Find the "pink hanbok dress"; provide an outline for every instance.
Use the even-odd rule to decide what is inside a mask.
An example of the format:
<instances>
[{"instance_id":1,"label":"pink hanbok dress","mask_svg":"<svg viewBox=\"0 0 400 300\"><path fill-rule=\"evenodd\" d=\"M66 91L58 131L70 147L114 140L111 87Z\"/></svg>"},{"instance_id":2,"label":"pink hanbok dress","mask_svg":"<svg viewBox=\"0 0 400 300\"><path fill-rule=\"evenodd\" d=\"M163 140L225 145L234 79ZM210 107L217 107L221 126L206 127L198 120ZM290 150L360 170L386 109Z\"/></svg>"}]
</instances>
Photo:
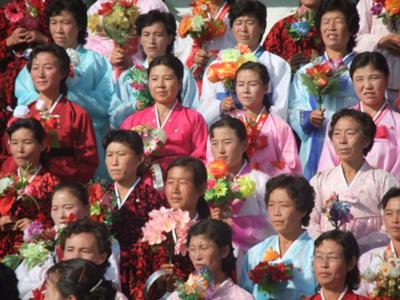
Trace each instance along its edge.
<instances>
[{"instance_id":1,"label":"pink hanbok dress","mask_svg":"<svg viewBox=\"0 0 400 300\"><path fill-rule=\"evenodd\" d=\"M337 194L340 201L348 202L352 205L350 211L355 218L339 229L351 231L356 238L360 247L361 253L376 247L381 246L387 242L387 236L381 229L383 222L380 210L378 206L384 194L392 187L399 187L398 181L390 174L385 171L373 168L365 161L350 184L347 183L342 167L339 165L329 170L317 173L310 182L315 191L315 206L311 214L310 224L307 230L314 240L323 232L334 229L333 227L323 212L327 200L332 198L334 194Z\"/></svg>"},{"instance_id":2,"label":"pink hanbok dress","mask_svg":"<svg viewBox=\"0 0 400 300\"><path fill-rule=\"evenodd\" d=\"M377 128L377 132L375 136L374 143L372 148L365 158L370 165L375 168L384 170L390 173L400 182L400 145L399 141L400 133L400 114L396 112L386 103L385 103L374 117L373 119ZM330 169L336 166L340 163L339 159L334 149L332 141L326 136L324 143L318 168L318 171L322 171ZM362 102L354 107L357 110L364 111Z\"/></svg>"}]
</instances>

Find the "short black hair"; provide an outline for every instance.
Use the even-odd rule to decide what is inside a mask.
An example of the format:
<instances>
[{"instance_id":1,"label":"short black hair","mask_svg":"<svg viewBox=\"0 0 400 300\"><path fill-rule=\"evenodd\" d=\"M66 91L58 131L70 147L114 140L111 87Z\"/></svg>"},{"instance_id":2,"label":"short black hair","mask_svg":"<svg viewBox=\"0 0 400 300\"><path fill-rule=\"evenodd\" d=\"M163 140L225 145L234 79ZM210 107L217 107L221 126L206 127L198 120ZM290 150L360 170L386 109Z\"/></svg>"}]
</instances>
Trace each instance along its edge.
<instances>
[{"instance_id":1,"label":"short black hair","mask_svg":"<svg viewBox=\"0 0 400 300\"><path fill-rule=\"evenodd\" d=\"M340 11L345 17L346 22L348 30L350 34L349 40L347 44L347 49L350 53L356 45L356 36L359 30L359 26L360 18L357 10L356 5L353 1L345 0L323 0L316 12L315 19L317 30L321 31L320 30L322 16L328 12L336 11Z\"/></svg>"},{"instance_id":2,"label":"short black hair","mask_svg":"<svg viewBox=\"0 0 400 300\"><path fill-rule=\"evenodd\" d=\"M71 13L75 20L77 24L79 30L78 35L78 44L84 45L86 43L87 31L87 23L88 19L87 14L87 6L83 1L79 0L55 0L50 2L46 9L47 17L47 24L50 25L50 18L59 15L64 11Z\"/></svg>"},{"instance_id":3,"label":"short black hair","mask_svg":"<svg viewBox=\"0 0 400 300\"><path fill-rule=\"evenodd\" d=\"M296 210L306 213L301 220L301 224L304 226L308 226L310 219L310 215L314 207L315 192L313 188L307 180L307 179L302 176L285 174L282 174L277 176L270 179L266 184L266 194L265 198L266 206L268 207L270 196L273 191L277 189L284 189L287 193L295 205Z\"/></svg>"},{"instance_id":4,"label":"short black hair","mask_svg":"<svg viewBox=\"0 0 400 300\"><path fill-rule=\"evenodd\" d=\"M174 73L178 80L182 82L184 75L184 67L182 63L178 58L171 54L166 54L166 55L158 57L152 60L147 71L148 75L148 77L150 77L151 69L159 65L163 65L168 67L172 69Z\"/></svg>"},{"instance_id":5,"label":"short black hair","mask_svg":"<svg viewBox=\"0 0 400 300\"><path fill-rule=\"evenodd\" d=\"M385 209L389 201L393 198L395 198L400 197L400 188L396 187L392 187L385 193L379 205L379 208L384 209Z\"/></svg>"},{"instance_id":6,"label":"short black hair","mask_svg":"<svg viewBox=\"0 0 400 300\"><path fill-rule=\"evenodd\" d=\"M229 255L222 260L222 271L229 276L232 276L236 268L236 260L233 253L232 240L232 231L229 225L222 221L213 219L207 219L201 221L197 223L191 227L188 233L187 240L187 245L189 245L190 241L193 236L204 235L209 239L213 241L218 247L220 249L225 246L229 246Z\"/></svg>"},{"instance_id":7,"label":"short black hair","mask_svg":"<svg viewBox=\"0 0 400 300\"><path fill-rule=\"evenodd\" d=\"M20 300L19 295L17 284L18 286L18 280L14 271L6 265L5 264L0 262L0 299L16 300Z\"/></svg>"},{"instance_id":8,"label":"short black hair","mask_svg":"<svg viewBox=\"0 0 400 300\"><path fill-rule=\"evenodd\" d=\"M376 132L376 126L371 116L364 112L359 111L354 109L346 108L335 113L332 117L328 134L330 139L332 140L334 130L337 123L340 119L345 117L349 117L353 119L358 123L359 123L364 136L370 141L369 145L362 151L365 157L372 148L374 143L374 139Z\"/></svg>"},{"instance_id":9,"label":"short black hair","mask_svg":"<svg viewBox=\"0 0 400 300\"><path fill-rule=\"evenodd\" d=\"M353 79L354 74L357 69L365 67L371 64L373 68L381 72L385 75L386 78L388 78L390 74L389 66L388 66L386 58L380 53L378 52L363 52L356 55L353 60L350 67L350 77Z\"/></svg>"},{"instance_id":10,"label":"short black hair","mask_svg":"<svg viewBox=\"0 0 400 300\"><path fill-rule=\"evenodd\" d=\"M256 0L240 0L231 5L229 10L229 14L228 16L231 29L234 22L237 18L244 16L254 16L257 20L263 32L265 31L266 25L266 19L267 15L266 6L262 3ZM262 33L260 38L262 38Z\"/></svg>"},{"instance_id":11,"label":"short black hair","mask_svg":"<svg viewBox=\"0 0 400 300\"><path fill-rule=\"evenodd\" d=\"M69 57L65 49L55 44L43 44L41 45L37 45L32 51L29 56L29 61L27 67L28 71L30 72L32 68L33 61L37 56L39 54L44 52L47 53L51 53L57 60L63 77L60 83L60 93L66 96L68 91L66 83L67 78L70 71L70 66L71 62Z\"/></svg>"},{"instance_id":12,"label":"short black hair","mask_svg":"<svg viewBox=\"0 0 400 300\"><path fill-rule=\"evenodd\" d=\"M87 190L84 185L78 182L68 181L60 183L56 186L55 187L53 191L52 198L53 198L55 193L66 190L67 191L73 195L80 201L83 206L88 207L89 205L89 198Z\"/></svg>"},{"instance_id":13,"label":"short black hair","mask_svg":"<svg viewBox=\"0 0 400 300\"><path fill-rule=\"evenodd\" d=\"M168 167L166 171L166 176L168 179L168 174L171 169L175 167L183 167L191 171L193 177L192 178L193 183L197 191L201 191L203 187L207 184L207 180L208 176L206 167L202 161L196 158L192 157L181 157L172 162ZM207 219L210 215L210 210L207 203L204 198L204 194L198 199L197 206L197 211L200 219Z\"/></svg>"},{"instance_id":14,"label":"short black hair","mask_svg":"<svg viewBox=\"0 0 400 300\"><path fill-rule=\"evenodd\" d=\"M141 37L143 28L146 27L151 26L156 23L162 23L166 29L167 35L172 37L172 42L167 46L166 54L171 54L173 50L173 46L175 41L177 27L175 18L173 14L165 12L162 12L158 10L152 10L147 13L139 15L135 23L136 29L136 34Z\"/></svg>"},{"instance_id":15,"label":"short black hair","mask_svg":"<svg viewBox=\"0 0 400 300\"><path fill-rule=\"evenodd\" d=\"M108 259L111 254L111 250L110 233L106 224L93 221L88 218L84 218L74 222L70 224L61 232L60 237L60 242L61 248L64 252L66 241L67 239L74 235L83 233L87 233L91 234L95 237L100 253L106 253ZM106 259L103 265L104 269L106 269L108 265L108 260Z\"/></svg>"},{"instance_id":16,"label":"short black hair","mask_svg":"<svg viewBox=\"0 0 400 300\"><path fill-rule=\"evenodd\" d=\"M360 281L360 272L357 263L360 256L360 252L359 247L357 241L352 233L348 231L335 230L331 230L323 233L315 240L314 245L314 254L316 249L321 245L323 241L328 240L332 240L339 244L343 249L343 254L345 258L347 264L350 264L353 259L356 258L356 262L355 266L352 270L348 272L346 278L345 283L349 290L355 290L358 288Z\"/></svg>"},{"instance_id":17,"label":"short black hair","mask_svg":"<svg viewBox=\"0 0 400 300\"><path fill-rule=\"evenodd\" d=\"M56 287L59 293L64 297L66 297L74 295L78 300L101 299L108 300L115 299L116 291L112 286L111 282L104 279L104 272L101 267L89 260L78 258L65 260L59 262L52 266L47 272L47 280L50 280Z\"/></svg>"},{"instance_id":18,"label":"short black hair","mask_svg":"<svg viewBox=\"0 0 400 300\"><path fill-rule=\"evenodd\" d=\"M38 143L44 143L46 135L46 133L42 125L38 120L32 118L29 118L25 119L18 119L11 123L11 124L6 130L9 137L11 139L12 134L16 131L22 128L30 130L33 134L34 137Z\"/></svg>"}]
</instances>

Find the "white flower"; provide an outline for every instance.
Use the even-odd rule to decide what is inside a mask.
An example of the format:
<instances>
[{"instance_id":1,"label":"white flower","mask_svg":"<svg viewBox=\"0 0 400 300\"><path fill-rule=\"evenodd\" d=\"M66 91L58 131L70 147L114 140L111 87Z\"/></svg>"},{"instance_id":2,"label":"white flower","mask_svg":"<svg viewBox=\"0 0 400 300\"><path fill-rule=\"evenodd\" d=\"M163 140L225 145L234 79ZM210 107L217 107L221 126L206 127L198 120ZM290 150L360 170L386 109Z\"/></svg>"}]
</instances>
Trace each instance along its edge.
<instances>
[{"instance_id":1,"label":"white flower","mask_svg":"<svg viewBox=\"0 0 400 300\"><path fill-rule=\"evenodd\" d=\"M66 51L69 57L70 57L71 63L74 67L77 67L80 63L79 54L76 50L71 48L67 48Z\"/></svg>"},{"instance_id":2,"label":"white flower","mask_svg":"<svg viewBox=\"0 0 400 300\"><path fill-rule=\"evenodd\" d=\"M38 99L36 102L35 106L36 108L39 112L43 112L47 110L48 108L46 102L42 99Z\"/></svg>"},{"instance_id":3,"label":"white flower","mask_svg":"<svg viewBox=\"0 0 400 300\"><path fill-rule=\"evenodd\" d=\"M5 178L0 179L0 194L1 194L6 190L13 184L13 180L9 177L5 177Z\"/></svg>"},{"instance_id":4,"label":"white flower","mask_svg":"<svg viewBox=\"0 0 400 300\"><path fill-rule=\"evenodd\" d=\"M23 105L20 105L16 106L13 112L13 116L16 118L26 118L30 111L28 107L28 106Z\"/></svg>"}]
</instances>

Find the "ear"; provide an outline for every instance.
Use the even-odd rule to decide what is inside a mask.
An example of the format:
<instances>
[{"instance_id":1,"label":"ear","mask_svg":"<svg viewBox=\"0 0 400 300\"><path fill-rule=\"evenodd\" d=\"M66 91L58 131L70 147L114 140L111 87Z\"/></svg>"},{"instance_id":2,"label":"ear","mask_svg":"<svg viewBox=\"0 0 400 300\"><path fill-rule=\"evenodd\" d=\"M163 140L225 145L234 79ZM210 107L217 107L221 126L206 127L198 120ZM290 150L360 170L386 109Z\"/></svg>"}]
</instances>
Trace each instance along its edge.
<instances>
[{"instance_id":1,"label":"ear","mask_svg":"<svg viewBox=\"0 0 400 300\"><path fill-rule=\"evenodd\" d=\"M267 95L268 94L269 84L269 83L265 84L263 86L264 91L264 95Z\"/></svg>"},{"instance_id":2,"label":"ear","mask_svg":"<svg viewBox=\"0 0 400 300\"><path fill-rule=\"evenodd\" d=\"M226 245L224 246L220 249L221 255L223 259L227 257L230 253L231 246L230 245Z\"/></svg>"},{"instance_id":3,"label":"ear","mask_svg":"<svg viewBox=\"0 0 400 300\"><path fill-rule=\"evenodd\" d=\"M353 270L356 267L357 263L357 259L356 257L352 257L352 258L350 262L347 267L347 271L349 272Z\"/></svg>"}]
</instances>

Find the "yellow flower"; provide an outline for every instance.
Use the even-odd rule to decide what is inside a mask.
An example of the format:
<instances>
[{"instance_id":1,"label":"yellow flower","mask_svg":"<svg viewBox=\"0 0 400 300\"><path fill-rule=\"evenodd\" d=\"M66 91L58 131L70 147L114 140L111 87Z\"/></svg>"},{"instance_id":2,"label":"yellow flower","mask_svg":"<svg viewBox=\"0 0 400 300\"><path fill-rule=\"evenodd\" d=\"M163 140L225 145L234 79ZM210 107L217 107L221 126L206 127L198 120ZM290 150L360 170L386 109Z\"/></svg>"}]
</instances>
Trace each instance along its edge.
<instances>
[{"instance_id":1,"label":"yellow flower","mask_svg":"<svg viewBox=\"0 0 400 300\"><path fill-rule=\"evenodd\" d=\"M100 19L98 15L90 15L88 19L88 26L89 30L93 32L97 32L98 28L98 27L100 24Z\"/></svg>"},{"instance_id":2,"label":"yellow flower","mask_svg":"<svg viewBox=\"0 0 400 300\"><path fill-rule=\"evenodd\" d=\"M256 189L256 185L253 179L249 176L241 176L237 179L237 183L239 184L239 189L241 193L242 193L244 197L250 197L254 193Z\"/></svg>"},{"instance_id":3,"label":"yellow flower","mask_svg":"<svg viewBox=\"0 0 400 300\"><path fill-rule=\"evenodd\" d=\"M278 252L274 251L272 247L269 247L265 253L264 253L263 257L263 261L267 261L267 262L275 260L279 258L280 258L280 254Z\"/></svg>"},{"instance_id":4,"label":"yellow flower","mask_svg":"<svg viewBox=\"0 0 400 300\"><path fill-rule=\"evenodd\" d=\"M219 180L218 180L214 188L215 193L216 197L221 197L226 196L228 190L226 182Z\"/></svg>"}]
</instances>

